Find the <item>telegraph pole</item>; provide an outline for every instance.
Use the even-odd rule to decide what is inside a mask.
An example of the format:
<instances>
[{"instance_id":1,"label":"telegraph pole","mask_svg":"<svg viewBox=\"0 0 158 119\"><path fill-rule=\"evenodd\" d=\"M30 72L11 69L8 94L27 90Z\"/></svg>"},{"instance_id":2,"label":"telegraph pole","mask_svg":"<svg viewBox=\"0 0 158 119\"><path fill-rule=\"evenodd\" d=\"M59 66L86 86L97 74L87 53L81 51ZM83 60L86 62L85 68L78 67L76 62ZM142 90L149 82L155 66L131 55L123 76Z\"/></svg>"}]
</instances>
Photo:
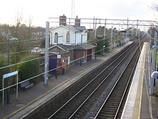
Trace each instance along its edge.
<instances>
[{"instance_id":1,"label":"telegraph pole","mask_svg":"<svg viewBox=\"0 0 158 119\"><path fill-rule=\"evenodd\" d=\"M127 17L127 24L126 35L126 40L128 37L128 25L129 19Z\"/></svg>"},{"instance_id":2,"label":"telegraph pole","mask_svg":"<svg viewBox=\"0 0 158 119\"><path fill-rule=\"evenodd\" d=\"M111 49L114 50L113 39L113 25L111 28L111 43L110 46L111 44Z\"/></svg>"},{"instance_id":3,"label":"telegraph pole","mask_svg":"<svg viewBox=\"0 0 158 119\"><path fill-rule=\"evenodd\" d=\"M45 41L45 63L44 67L45 65L44 78L44 84L47 85L48 85L48 78L49 68L48 70L49 62L49 23L47 20L46 24L46 28Z\"/></svg>"},{"instance_id":4,"label":"telegraph pole","mask_svg":"<svg viewBox=\"0 0 158 119\"><path fill-rule=\"evenodd\" d=\"M105 22L104 31L104 40L106 37L106 20L105 18Z\"/></svg>"}]
</instances>

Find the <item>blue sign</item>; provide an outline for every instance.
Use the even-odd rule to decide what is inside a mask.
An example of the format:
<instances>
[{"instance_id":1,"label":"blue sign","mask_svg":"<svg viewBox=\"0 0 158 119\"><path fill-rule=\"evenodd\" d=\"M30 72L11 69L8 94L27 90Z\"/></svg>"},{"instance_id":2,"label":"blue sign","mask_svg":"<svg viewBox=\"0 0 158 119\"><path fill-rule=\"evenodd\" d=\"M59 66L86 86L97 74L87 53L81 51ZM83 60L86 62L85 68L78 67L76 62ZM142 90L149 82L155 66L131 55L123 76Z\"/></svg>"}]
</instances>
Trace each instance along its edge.
<instances>
[{"instance_id":1,"label":"blue sign","mask_svg":"<svg viewBox=\"0 0 158 119\"><path fill-rule=\"evenodd\" d=\"M13 76L18 75L18 71L14 71L16 72L13 72L6 74L3 75L3 79L8 78Z\"/></svg>"},{"instance_id":2,"label":"blue sign","mask_svg":"<svg viewBox=\"0 0 158 119\"><path fill-rule=\"evenodd\" d=\"M17 78L16 89L16 99L18 99L18 75L18 71L16 71L6 74L3 75L2 86L3 91L2 92L2 105L4 108L4 103L5 97L4 99L5 93L6 88L5 90L4 88L4 79L14 76L16 76L17 74ZM7 86L7 88L8 88L8 87Z\"/></svg>"}]
</instances>

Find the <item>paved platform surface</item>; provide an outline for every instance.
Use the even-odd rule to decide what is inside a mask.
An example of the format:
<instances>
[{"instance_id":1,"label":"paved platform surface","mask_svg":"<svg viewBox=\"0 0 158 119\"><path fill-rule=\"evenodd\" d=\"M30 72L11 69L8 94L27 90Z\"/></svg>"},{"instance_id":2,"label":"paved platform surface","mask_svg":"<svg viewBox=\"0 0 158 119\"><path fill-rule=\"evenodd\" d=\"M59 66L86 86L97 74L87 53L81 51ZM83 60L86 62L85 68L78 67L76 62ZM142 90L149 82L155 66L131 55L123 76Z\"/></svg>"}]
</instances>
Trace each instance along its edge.
<instances>
[{"instance_id":1,"label":"paved platform surface","mask_svg":"<svg viewBox=\"0 0 158 119\"><path fill-rule=\"evenodd\" d=\"M71 66L69 71L65 72L65 74L63 75L58 75L58 77L56 80L55 77L50 77L48 81L48 86L46 86L44 85L44 81L42 81L39 83L35 85L31 88L25 91L20 91L19 93L19 97L17 102L15 99L15 93L13 94L11 94L10 103L5 105L5 107L2 107L0 104L0 118L6 118L13 114L14 113L18 112L29 105L39 101L42 98L48 93L53 91L61 85L69 80L71 80L77 75L81 74L82 71L86 69L90 69L88 68L96 64L96 66L109 58L114 55L118 53L117 52L121 51L124 47L128 46L131 43L129 43L121 47L116 49L112 52L110 53L105 56L98 57L95 59L93 59L85 63L80 66L79 64L77 65Z\"/></svg>"},{"instance_id":2,"label":"paved platform surface","mask_svg":"<svg viewBox=\"0 0 158 119\"><path fill-rule=\"evenodd\" d=\"M149 43L145 42L140 55L135 72L131 86L129 92L126 102L121 119L157 119L158 102L158 98L154 95L150 95L150 91L151 89L150 85L151 73L151 65L152 67L151 58L151 54L149 49L150 45ZM156 85L155 90L156 91L158 87L158 81L156 81Z\"/></svg>"},{"instance_id":3,"label":"paved platform surface","mask_svg":"<svg viewBox=\"0 0 158 119\"><path fill-rule=\"evenodd\" d=\"M44 96L44 94L49 92L53 90L66 81L71 79L73 77L77 75L78 73L83 71L84 69L89 67L95 63L102 62L104 59L105 61L107 57L111 57L112 55L116 53L123 48L123 47L121 48L115 49L114 51L107 55L106 56L98 57L97 58L85 63L80 66L81 65L75 65L71 67L69 71L68 71L63 75L58 75L58 79L55 79L55 77L51 77L48 82L48 86L45 86L43 81L42 81L26 91L20 91L19 93L19 97L17 102L15 99L15 93L11 94L10 103L5 105L5 107L2 107L0 104L0 119L4 118L11 114L20 110L26 106L37 101ZM154 96L151 96L153 113L154 116L152 117L156 117L158 104L158 98ZM147 105L149 104L147 104L148 100L146 100L141 103ZM127 43L124 47L128 45ZM142 114L147 114L143 112Z\"/></svg>"},{"instance_id":4,"label":"paved platform surface","mask_svg":"<svg viewBox=\"0 0 158 119\"><path fill-rule=\"evenodd\" d=\"M43 97L43 95L51 90L56 88L59 85L70 78L78 74L78 73L86 68L91 65L98 62L99 61L98 57L96 60L92 60L84 64L80 65L75 65L71 67L69 71L68 71L63 75L58 75L58 77L56 80L55 77L50 77L49 81L48 82L48 86L46 86L44 85L44 81L42 81L39 83L35 85L31 88L25 91L19 91L19 97L17 101L16 100L15 93L10 95L10 103L4 105L6 106L2 107L2 103L0 106L0 119L1 119L12 113L17 110L17 111L21 109L25 106L29 105L31 103L35 102L41 98Z\"/></svg>"},{"instance_id":5,"label":"paved platform surface","mask_svg":"<svg viewBox=\"0 0 158 119\"><path fill-rule=\"evenodd\" d=\"M142 101L142 96L143 98L142 94L144 85L143 86L144 79L147 79L143 77L145 77L145 68L147 52L148 44L146 43L145 42L142 48L141 53L139 57L139 58L135 71L129 91L125 105L123 111L122 118L120 119L138 119L141 117L141 113L142 107L141 109L142 105L141 107Z\"/></svg>"}]
</instances>

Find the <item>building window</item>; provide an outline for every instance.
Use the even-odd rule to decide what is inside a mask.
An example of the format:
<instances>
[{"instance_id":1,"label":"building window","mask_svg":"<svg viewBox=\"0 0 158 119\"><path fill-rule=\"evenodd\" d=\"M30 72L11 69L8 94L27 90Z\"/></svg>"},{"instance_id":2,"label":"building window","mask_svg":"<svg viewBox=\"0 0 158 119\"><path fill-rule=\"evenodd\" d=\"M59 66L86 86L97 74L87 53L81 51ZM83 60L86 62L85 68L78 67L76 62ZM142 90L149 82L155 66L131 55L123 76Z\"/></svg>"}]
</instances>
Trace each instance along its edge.
<instances>
[{"instance_id":1,"label":"building window","mask_svg":"<svg viewBox=\"0 0 158 119\"><path fill-rule=\"evenodd\" d=\"M54 43L57 43L58 41L58 33L55 33L54 38Z\"/></svg>"},{"instance_id":2,"label":"building window","mask_svg":"<svg viewBox=\"0 0 158 119\"><path fill-rule=\"evenodd\" d=\"M70 35L69 30L66 35L66 42L69 43L70 43Z\"/></svg>"}]
</instances>

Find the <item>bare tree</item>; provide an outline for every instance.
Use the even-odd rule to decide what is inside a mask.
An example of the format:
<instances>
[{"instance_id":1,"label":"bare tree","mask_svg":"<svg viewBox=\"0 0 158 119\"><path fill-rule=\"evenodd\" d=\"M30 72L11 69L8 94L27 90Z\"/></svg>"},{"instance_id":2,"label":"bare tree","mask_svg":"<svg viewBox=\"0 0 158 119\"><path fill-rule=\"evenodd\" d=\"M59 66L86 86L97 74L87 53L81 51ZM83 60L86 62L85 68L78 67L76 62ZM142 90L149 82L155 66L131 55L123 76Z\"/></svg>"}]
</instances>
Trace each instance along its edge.
<instances>
[{"instance_id":1,"label":"bare tree","mask_svg":"<svg viewBox=\"0 0 158 119\"><path fill-rule=\"evenodd\" d=\"M158 4L154 3L152 3L151 8L156 11L158 11Z\"/></svg>"},{"instance_id":2,"label":"bare tree","mask_svg":"<svg viewBox=\"0 0 158 119\"><path fill-rule=\"evenodd\" d=\"M31 16L29 17L28 26L28 34L27 38L30 39L32 38L32 33L31 35L32 29L32 23L33 17Z\"/></svg>"}]
</instances>

